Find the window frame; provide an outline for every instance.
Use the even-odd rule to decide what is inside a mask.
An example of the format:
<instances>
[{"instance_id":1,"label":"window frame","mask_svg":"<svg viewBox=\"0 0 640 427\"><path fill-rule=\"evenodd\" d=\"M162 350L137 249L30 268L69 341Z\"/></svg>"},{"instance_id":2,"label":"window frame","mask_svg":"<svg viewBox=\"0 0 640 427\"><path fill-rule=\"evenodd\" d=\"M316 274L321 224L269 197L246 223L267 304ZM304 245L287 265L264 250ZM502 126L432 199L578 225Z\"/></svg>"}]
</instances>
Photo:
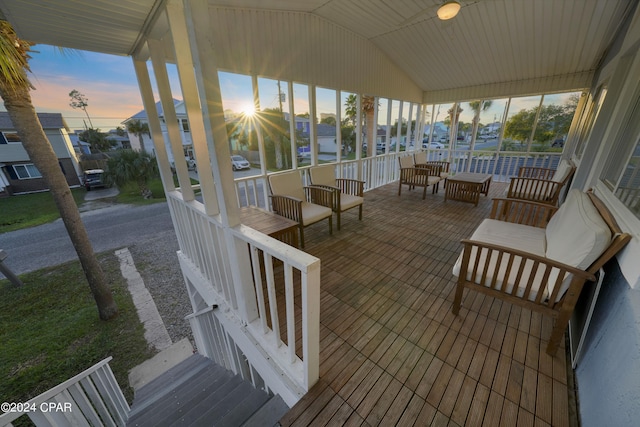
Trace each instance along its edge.
<instances>
[{"instance_id":1,"label":"window frame","mask_svg":"<svg viewBox=\"0 0 640 427\"><path fill-rule=\"evenodd\" d=\"M11 165L18 180L22 180L35 179L42 178L42 174L41 173L33 163L26 163L22 164L17 164ZM28 176L24 177L22 177L20 173L18 171L17 167L21 167ZM31 166L40 175L36 176L32 176L32 172L31 172L28 167Z\"/></svg>"}]
</instances>

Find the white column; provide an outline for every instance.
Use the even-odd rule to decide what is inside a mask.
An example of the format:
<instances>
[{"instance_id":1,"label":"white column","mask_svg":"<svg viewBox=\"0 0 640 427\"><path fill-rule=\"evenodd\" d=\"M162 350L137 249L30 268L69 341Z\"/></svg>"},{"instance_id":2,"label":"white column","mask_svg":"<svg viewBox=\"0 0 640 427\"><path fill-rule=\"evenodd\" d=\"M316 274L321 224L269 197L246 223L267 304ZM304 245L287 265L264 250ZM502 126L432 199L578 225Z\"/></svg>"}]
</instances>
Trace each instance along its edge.
<instances>
[{"instance_id":1,"label":"white column","mask_svg":"<svg viewBox=\"0 0 640 427\"><path fill-rule=\"evenodd\" d=\"M153 90L151 85L146 62L132 57L134 68L138 82L143 103L148 122L149 130L155 147L156 159L158 163L161 178L165 192L175 191L175 187L172 173L169 162L163 135L153 93Z\"/></svg>"},{"instance_id":2,"label":"white column","mask_svg":"<svg viewBox=\"0 0 640 427\"><path fill-rule=\"evenodd\" d=\"M336 160L339 165L342 160L342 148L341 125L341 92L338 90L336 90L336 151ZM338 177L342 179L342 166L339 167Z\"/></svg>"},{"instance_id":3,"label":"white column","mask_svg":"<svg viewBox=\"0 0 640 427\"><path fill-rule=\"evenodd\" d=\"M311 165L313 166L318 165L318 140L317 135L316 112L316 85L308 85L309 113L309 134L311 146Z\"/></svg>"},{"instance_id":4,"label":"white column","mask_svg":"<svg viewBox=\"0 0 640 427\"><path fill-rule=\"evenodd\" d=\"M294 97L293 82L288 80L288 91L289 121L292 156L292 168L296 170L298 166L297 159L297 145L295 117L294 102Z\"/></svg>"},{"instance_id":5,"label":"white column","mask_svg":"<svg viewBox=\"0 0 640 427\"><path fill-rule=\"evenodd\" d=\"M208 137L210 159L218 196L222 224L225 229L225 240L234 287L236 291L239 315L244 322L251 322L258 317L249 253L246 242L234 238L229 228L240 224L240 210L237 203L236 192L230 158L230 151L222 102L215 51L209 28L212 27L208 6L208 0L194 0L187 3L185 11L188 30L190 34L190 42L200 97L204 124ZM179 4L183 3L179 0L170 0Z\"/></svg>"},{"instance_id":6,"label":"white column","mask_svg":"<svg viewBox=\"0 0 640 427\"><path fill-rule=\"evenodd\" d=\"M164 47L162 41L149 39L148 44L152 63L157 84L168 136L173 155L176 170L181 189L182 196L185 201L189 201L194 200L194 193L192 188L188 170L184 156L184 152L174 105L164 58Z\"/></svg>"},{"instance_id":7,"label":"white column","mask_svg":"<svg viewBox=\"0 0 640 427\"><path fill-rule=\"evenodd\" d=\"M205 207L205 212L209 215L215 215L219 213L216 188L214 183L206 140L206 136L193 67L193 61L190 50L181 47L189 45L189 41L183 7L179 4L172 2L167 5L167 15L171 31L178 72L186 111L188 118L202 195Z\"/></svg>"},{"instance_id":8,"label":"white column","mask_svg":"<svg viewBox=\"0 0 640 427\"><path fill-rule=\"evenodd\" d=\"M363 167L361 159L362 159L362 107L361 103L362 97L358 92L356 96L356 151L355 156L357 169L357 173L356 178L362 181L362 173Z\"/></svg>"}]
</instances>

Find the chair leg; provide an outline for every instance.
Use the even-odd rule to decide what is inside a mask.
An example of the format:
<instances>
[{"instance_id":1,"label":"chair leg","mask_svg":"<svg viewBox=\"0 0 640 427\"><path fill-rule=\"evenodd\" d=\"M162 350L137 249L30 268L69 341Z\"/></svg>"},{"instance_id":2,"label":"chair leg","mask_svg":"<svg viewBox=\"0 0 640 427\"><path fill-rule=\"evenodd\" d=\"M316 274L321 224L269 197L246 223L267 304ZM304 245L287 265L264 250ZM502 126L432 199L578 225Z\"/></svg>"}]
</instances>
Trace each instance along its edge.
<instances>
[{"instance_id":1,"label":"chair leg","mask_svg":"<svg viewBox=\"0 0 640 427\"><path fill-rule=\"evenodd\" d=\"M462 284L458 283L456 289L454 300L452 307L452 313L457 316L459 312L461 305L462 296L463 296L464 287Z\"/></svg>"},{"instance_id":2,"label":"chair leg","mask_svg":"<svg viewBox=\"0 0 640 427\"><path fill-rule=\"evenodd\" d=\"M561 311L561 312L558 318L556 318L555 322L548 344L546 348L546 353L552 356L555 355L560 345L561 340L564 336L566 329L572 314L571 310L570 312Z\"/></svg>"},{"instance_id":3,"label":"chair leg","mask_svg":"<svg viewBox=\"0 0 640 427\"><path fill-rule=\"evenodd\" d=\"M401 181L399 185L398 196L402 195L401 194L402 182L401 184Z\"/></svg>"},{"instance_id":4,"label":"chair leg","mask_svg":"<svg viewBox=\"0 0 640 427\"><path fill-rule=\"evenodd\" d=\"M331 214L328 218L329 223L330 235L332 235L332 216Z\"/></svg>"},{"instance_id":5,"label":"chair leg","mask_svg":"<svg viewBox=\"0 0 640 427\"><path fill-rule=\"evenodd\" d=\"M423 195L422 199L424 200L426 196L426 191L428 186L426 184L423 188Z\"/></svg>"},{"instance_id":6,"label":"chair leg","mask_svg":"<svg viewBox=\"0 0 640 427\"><path fill-rule=\"evenodd\" d=\"M299 227L300 237L300 241L301 243L300 248L303 249L304 247L304 233L303 228L304 228L301 224Z\"/></svg>"},{"instance_id":7,"label":"chair leg","mask_svg":"<svg viewBox=\"0 0 640 427\"><path fill-rule=\"evenodd\" d=\"M361 222L362 218L363 206L364 205L360 204L359 209L359 219Z\"/></svg>"},{"instance_id":8,"label":"chair leg","mask_svg":"<svg viewBox=\"0 0 640 427\"><path fill-rule=\"evenodd\" d=\"M338 232L341 228L341 213L339 209L336 213L337 215L337 226Z\"/></svg>"}]
</instances>

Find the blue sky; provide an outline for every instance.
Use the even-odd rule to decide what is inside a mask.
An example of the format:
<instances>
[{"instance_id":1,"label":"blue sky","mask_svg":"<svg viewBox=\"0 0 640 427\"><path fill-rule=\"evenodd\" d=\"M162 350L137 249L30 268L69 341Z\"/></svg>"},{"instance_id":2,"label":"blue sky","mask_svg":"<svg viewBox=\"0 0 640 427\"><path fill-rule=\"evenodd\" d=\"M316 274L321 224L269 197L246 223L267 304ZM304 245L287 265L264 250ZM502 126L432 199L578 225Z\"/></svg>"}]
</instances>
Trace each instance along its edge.
<instances>
[{"instance_id":1,"label":"blue sky","mask_svg":"<svg viewBox=\"0 0 640 427\"><path fill-rule=\"evenodd\" d=\"M34 45L30 65L32 73L29 77L36 89L31 91L32 100L37 112L61 112L71 129L82 129L86 116L82 110L74 109L69 105L70 101L69 92L75 89L84 94L88 100L87 111L94 126L104 131L114 128L124 120L142 109L142 103L131 58L82 51L66 50L62 52L58 49L47 45Z\"/></svg>"}]
</instances>

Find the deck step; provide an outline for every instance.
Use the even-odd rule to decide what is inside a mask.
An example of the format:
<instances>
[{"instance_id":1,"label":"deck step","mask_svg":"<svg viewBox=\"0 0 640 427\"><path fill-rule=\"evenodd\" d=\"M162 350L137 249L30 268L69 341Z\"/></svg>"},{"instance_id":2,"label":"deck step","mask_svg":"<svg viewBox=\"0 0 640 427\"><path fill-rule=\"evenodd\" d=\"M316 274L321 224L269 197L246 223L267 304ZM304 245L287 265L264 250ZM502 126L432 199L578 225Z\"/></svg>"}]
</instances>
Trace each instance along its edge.
<instances>
[{"instance_id":1,"label":"deck step","mask_svg":"<svg viewBox=\"0 0 640 427\"><path fill-rule=\"evenodd\" d=\"M263 391L255 389L252 384L220 366L215 364L208 358L195 354L172 368L137 391L126 426L144 427L149 426L216 426L235 427L244 425L249 426L275 426L278 421L288 409L279 396L274 397Z\"/></svg>"},{"instance_id":2,"label":"deck step","mask_svg":"<svg viewBox=\"0 0 640 427\"><path fill-rule=\"evenodd\" d=\"M262 407L252 414L250 418L240 425L243 427L269 427L279 425L279 421L290 409L278 394L271 397Z\"/></svg>"}]
</instances>

